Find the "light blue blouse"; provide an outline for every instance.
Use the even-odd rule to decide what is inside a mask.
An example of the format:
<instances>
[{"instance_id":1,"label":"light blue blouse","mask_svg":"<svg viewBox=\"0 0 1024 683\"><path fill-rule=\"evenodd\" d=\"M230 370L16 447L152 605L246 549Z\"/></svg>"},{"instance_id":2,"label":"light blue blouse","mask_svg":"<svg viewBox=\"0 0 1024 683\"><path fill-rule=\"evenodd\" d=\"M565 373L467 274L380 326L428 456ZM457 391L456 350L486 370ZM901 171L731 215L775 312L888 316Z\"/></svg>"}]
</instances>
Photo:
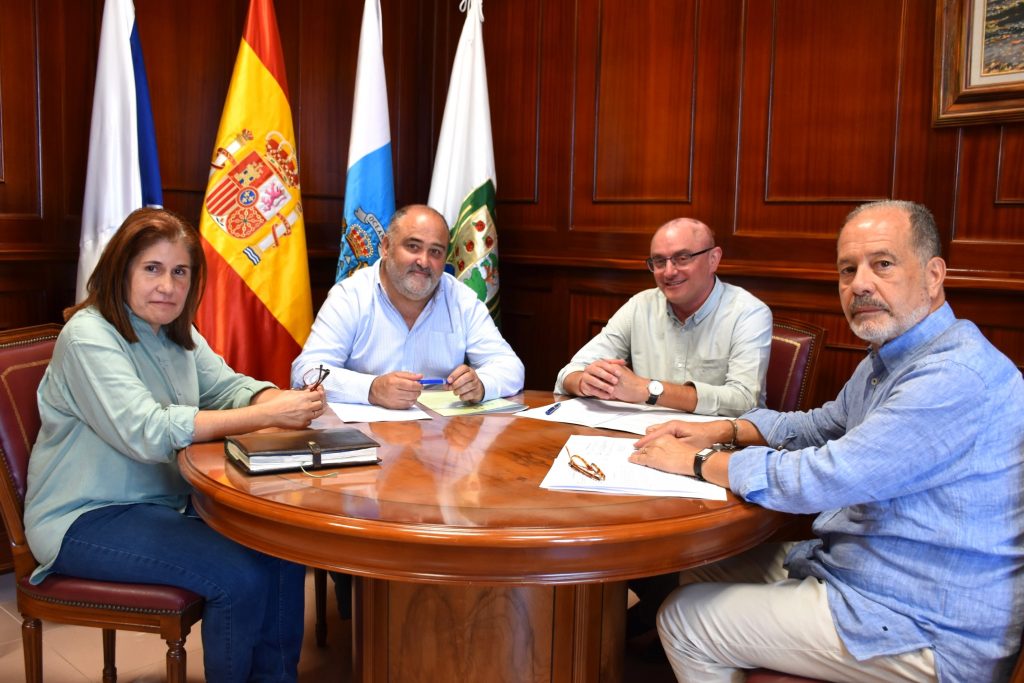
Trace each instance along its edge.
<instances>
[{"instance_id":1,"label":"light blue blouse","mask_svg":"<svg viewBox=\"0 0 1024 683\"><path fill-rule=\"evenodd\" d=\"M178 472L176 452L193 442L195 416L200 409L236 408L248 405L255 394L274 385L235 373L193 328L196 349L188 351L169 340L162 329L157 335L148 323L128 312L139 342L129 344L95 308L87 308L75 314L62 330L37 394L42 426L30 458L24 519L29 546L40 564L31 579L37 584L48 574L68 528L81 514L104 506L146 502L183 509L191 489Z\"/></svg>"}]
</instances>

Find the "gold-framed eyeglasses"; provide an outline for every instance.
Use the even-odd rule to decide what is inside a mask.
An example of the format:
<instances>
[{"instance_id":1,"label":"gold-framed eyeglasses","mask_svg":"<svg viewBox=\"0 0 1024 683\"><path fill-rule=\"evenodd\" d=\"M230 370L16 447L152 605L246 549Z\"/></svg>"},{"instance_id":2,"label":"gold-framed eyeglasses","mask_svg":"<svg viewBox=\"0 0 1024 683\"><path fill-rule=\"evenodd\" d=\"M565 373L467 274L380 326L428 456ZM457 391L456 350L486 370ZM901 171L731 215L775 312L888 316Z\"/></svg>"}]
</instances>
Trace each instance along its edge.
<instances>
[{"instance_id":1,"label":"gold-framed eyeglasses","mask_svg":"<svg viewBox=\"0 0 1024 683\"><path fill-rule=\"evenodd\" d=\"M688 252L684 251L678 252L668 257L653 256L646 259L645 262L648 268L652 272L662 271L670 260L676 268L682 268L693 262L695 258L714 249L715 245L696 252Z\"/></svg>"},{"instance_id":2,"label":"gold-framed eyeglasses","mask_svg":"<svg viewBox=\"0 0 1024 683\"><path fill-rule=\"evenodd\" d=\"M594 480L603 481L605 477L604 473L596 464L589 462L581 456L570 454L569 462L569 466L573 469Z\"/></svg>"},{"instance_id":3,"label":"gold-framed eyeglasses","mask_svg":"<svg viewBox=\"0 0 1024 683\"><path fill-rule=\"evenodd\" d=\"M330 368L326 368L322 364L315 368L309 368L303 375L303 386L311 391L315 390L320 386L330 373Z\"/></svg>"}]
</instances>

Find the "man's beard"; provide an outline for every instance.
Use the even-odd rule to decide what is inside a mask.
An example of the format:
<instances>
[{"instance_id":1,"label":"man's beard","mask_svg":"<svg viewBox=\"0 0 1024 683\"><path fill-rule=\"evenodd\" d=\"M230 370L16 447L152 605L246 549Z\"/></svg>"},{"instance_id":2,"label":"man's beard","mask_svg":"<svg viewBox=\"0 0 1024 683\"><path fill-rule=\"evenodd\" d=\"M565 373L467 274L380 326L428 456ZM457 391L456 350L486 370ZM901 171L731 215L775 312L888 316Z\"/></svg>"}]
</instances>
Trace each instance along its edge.
<instances>
[{"instance_id":1,"label":"man's beard","mask_svg":"<svg viewBox=\"0 0 1024 683\"><path fill-rule=\"evenodd\" d=\"M926 295L920 305L900 316L894 315L889 307L882 301L873 299L867 296L856 296L851 303L850 327L856 336L865 341L879 346L903 334L927 316L930 309L930 303ZM855 315L858 307L867 306L880 309L886 315L880 318L876 315L874 319L858 320Z\"/></svg>"},{"instance_id":2,"label":"man's beard","mask_svg":"<svg viewBox=\"0 0 1024 683\"><path fill-rule=\"evenodd\" d=\"M401 294L410 300L419 301L430 297L436 288L438 281L429 269L421 269L413 265L403 273L399 271L399 267L391 259L385 259L385 267L392 283ZM427 278L421 279L412 273L420 273L425 274Z\"/></svg>"}]
</instances>

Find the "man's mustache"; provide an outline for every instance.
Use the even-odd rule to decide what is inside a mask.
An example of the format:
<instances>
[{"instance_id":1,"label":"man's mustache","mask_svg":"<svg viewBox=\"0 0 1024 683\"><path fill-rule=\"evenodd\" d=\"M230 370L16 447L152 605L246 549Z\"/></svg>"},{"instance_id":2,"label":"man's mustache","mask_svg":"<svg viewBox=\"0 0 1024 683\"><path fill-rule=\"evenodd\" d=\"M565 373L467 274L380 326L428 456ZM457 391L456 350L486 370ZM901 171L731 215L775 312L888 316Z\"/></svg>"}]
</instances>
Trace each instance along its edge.
<instances>
[{"instance_id":1,"label":"man's mustache","mask_svg":"<svg viewBox=\"0 0 1024 683\"><path fill-rule=\"evenodd\" d=\"M855 296L851 305L851 312L856 313L865 308L871 308L878 309L891 314L891 311L887 304L882 301L876 300L868 296Z\"/></svg>"}]
</instances>

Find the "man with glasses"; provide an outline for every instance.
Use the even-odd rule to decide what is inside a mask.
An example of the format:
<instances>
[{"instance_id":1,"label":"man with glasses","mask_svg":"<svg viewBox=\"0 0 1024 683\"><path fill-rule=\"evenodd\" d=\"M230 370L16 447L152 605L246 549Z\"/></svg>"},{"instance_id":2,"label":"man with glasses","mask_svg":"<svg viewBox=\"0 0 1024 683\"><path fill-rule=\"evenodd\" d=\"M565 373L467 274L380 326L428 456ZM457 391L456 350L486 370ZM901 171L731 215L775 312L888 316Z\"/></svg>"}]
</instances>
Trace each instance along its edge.
<instances>
[{"instance_id":1,"label":"man with glasses","mask_svg":"<svg viewBox=\"0 0 1024 683\"><path fill-rule=\"evenodd\" d=\"M689 218L679 218L662 225L652 238L647 267L652 272L657 288L638 293L616 312L599 335L585 345L558 374L554 392L672 408L699 414L734 416L764 404L765 381L771 341L772 314L765 304L741 288L721 282L715 274L723 253L715 244L713 232L705 223Z\"/></svg>"}]
</instances>

